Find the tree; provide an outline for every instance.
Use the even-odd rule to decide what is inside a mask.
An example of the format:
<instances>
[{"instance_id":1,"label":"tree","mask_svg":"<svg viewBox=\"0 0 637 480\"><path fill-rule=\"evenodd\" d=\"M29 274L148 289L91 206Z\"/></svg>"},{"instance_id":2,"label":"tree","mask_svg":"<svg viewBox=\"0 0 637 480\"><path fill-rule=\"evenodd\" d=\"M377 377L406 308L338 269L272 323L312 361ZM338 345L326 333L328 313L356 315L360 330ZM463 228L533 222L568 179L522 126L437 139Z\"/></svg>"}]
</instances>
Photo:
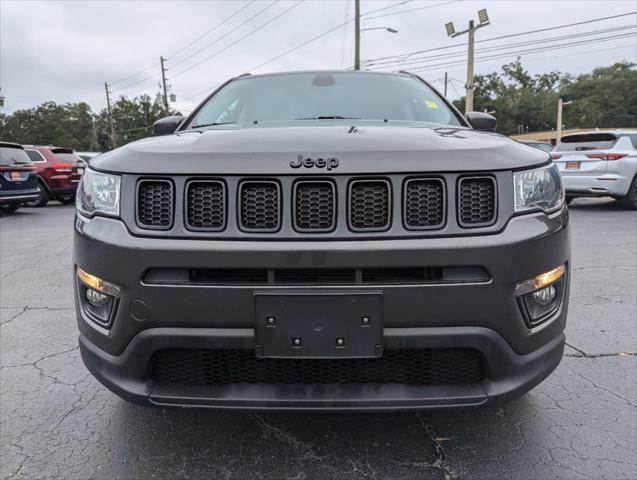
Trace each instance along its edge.
<instances>
[{"instance_id":1,"label":"tree","mask_svg":"<svg viewBox=\"0 0 637 480\"><path fill-rule=\"evenodd\" d=\"M153 123L166 115L162 105L151 100L151 96L144 95L131 99L123 96L116 100L112 107L112 112L117 146L122 145L151 135ZM111 149L113 143L110 137L110 124L107 109L103 109L96 117L97 142L102 150ZM169 110L168 115L174 114L173 110Z\"/></svg>"},{"instance_id":2,"label":"tree","mask_svg":"<svg viewBox=\"0 0 637 480\"><path fill-rule=\"evenodd\" d=\"M84 102L60 105L53 102L46 102L37 107L24 110L18 110L4 117L0 123L0 137L4 140L23 144L56 145L85 150L92 150L95 145L95 136L93 126L93 114L89 105Z\"/></svg>"},{"instance_id":3,"label":"tree","mask_svg":"<svg viewBox=\"0 0 637 480\"><path fill-rule=\"evenodd\" d=\"M524 68L519 60L502 66L501 71L475 77L474 104L479 111L495 111L495 115L498 119L498 132L508 135L528 131L550 130L555 128L557 100L562 95L572 95L573 103L565 110L564 121L567 127L591 128L596 127L626 127L637 126L637 72L633 63L620 63L595 69L592 73L576 77L557 71L532 76ZM463 111L465 100L462 98L454 103Z\"/></svg>"}]
</instances>

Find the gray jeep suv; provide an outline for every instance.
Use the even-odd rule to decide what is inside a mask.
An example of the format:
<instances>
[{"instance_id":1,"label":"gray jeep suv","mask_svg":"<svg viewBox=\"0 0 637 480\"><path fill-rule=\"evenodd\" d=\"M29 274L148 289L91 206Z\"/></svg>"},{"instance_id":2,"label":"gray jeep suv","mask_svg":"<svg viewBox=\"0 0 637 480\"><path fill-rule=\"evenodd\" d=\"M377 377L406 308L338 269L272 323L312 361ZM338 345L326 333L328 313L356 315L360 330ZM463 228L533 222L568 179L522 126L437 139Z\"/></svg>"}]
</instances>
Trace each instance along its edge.
<instances>
[{"instance_id":1,"label":"gray jeep suv","mask_svg":"<svg viewBox=\"0 0 637 480\"><path fill-rule=\"evenodd\" d=\"M154 137L135 142L93 159L78 190L74 248L75 292L82 358L90 371L113 392L132 402L165 406L200 406L220 408L335 410L388 410L481 405L518 396L542 381L560 363L565 339L570 257L568 217L560 175L546 152L529 148L494 132L495 118L475 112L463 117L446 99L414 74L326 71L243 76L232 79L210 95L188 118L170 117L156 123Z\"/></svg>"}]
</instances>

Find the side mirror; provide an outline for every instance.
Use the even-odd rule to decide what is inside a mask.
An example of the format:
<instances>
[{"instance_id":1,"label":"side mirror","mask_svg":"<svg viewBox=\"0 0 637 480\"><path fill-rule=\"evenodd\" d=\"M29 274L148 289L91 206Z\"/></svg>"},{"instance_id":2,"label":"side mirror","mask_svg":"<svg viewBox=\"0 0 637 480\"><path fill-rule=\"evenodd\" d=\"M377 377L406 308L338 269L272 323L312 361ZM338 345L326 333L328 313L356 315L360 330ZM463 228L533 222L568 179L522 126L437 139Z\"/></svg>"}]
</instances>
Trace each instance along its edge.
<instances>
[{"instance_id":1,"label":"side mirror","mask_svg":"<svg viewBox=\"0 0 637 480\"><path fill-rule=\"evenodd\" d=\"M153 136L157 136L168 135L174 133L185 117L177 115L178 116L170 116L162 118L153 123Z\"/></svg>"},{"instance_id":2,"label":"side mirror","mask_svg":"<svg viewBox=\"0 0 637 480\"><path fill-rule=\"evenodd\" d=\"M469 123L475 130L482 131L495 132L497 125L497 119L491 115L485 113L479 112L467 112L465 116Z\"/></svg>"}]
</instances>

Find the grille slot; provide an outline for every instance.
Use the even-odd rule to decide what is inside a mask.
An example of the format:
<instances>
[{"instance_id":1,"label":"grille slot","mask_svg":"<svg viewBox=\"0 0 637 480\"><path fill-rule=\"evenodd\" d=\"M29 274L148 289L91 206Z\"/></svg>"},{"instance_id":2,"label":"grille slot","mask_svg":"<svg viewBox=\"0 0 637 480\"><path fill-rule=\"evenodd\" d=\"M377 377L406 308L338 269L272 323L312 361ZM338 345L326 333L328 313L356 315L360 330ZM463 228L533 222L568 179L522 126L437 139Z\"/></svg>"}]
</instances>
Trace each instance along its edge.
<instances>
[{"instance_id":1,"label":"grille slot","mask_svg":"<svg viewBox=\"0 0 637 480\"><path fill-rule=\"evenodd\" d=\"M349 192L349 226L352 231L383 231L389 229L390 225L390 213L391 209L390 192L390 185L388 181L384 180L357 180L350 183Z\"/></svg>"},{"instance_id":2,"label":"grille slot","mask_svg":"<svg viewBox=\"0 0 637 480\"><path fill-rule=\"evenodd\" d=\"M167 180L140 180L137 186L137 222L140 227L147 229L166 230L171 228L173 220L173 186L171 182Z\"/></svg>"},{"instance_id":3,"label":"grille slot","mask_svg":"<svg viewBox=\"0 0 637 480\"><path fill-rule=\"evenodd\" d=\"M432 179L410 179L405 183L404 194L404 209L403 214L404 218L405 228L412 230L420 230L438 228L443 226L445 214L445 192L443 180L434 178Z\"/></svg>"},{"instance_id":4,"label":"grille slot","mask_svg":"<svg viewBox=\"0 0 637 480\"><path fill-rule=\"evenodd\" d=\"M281 219L280 188L278 183L274 181L243 181L239 187L240 208L239 217L239 222L241 230L248 232L276 232L280 227Z\"/></svg>"},{"instance_id":5,"label":"grille slot","mask_svg":"<svg viewBox=\"0 0 637 480\"><path fill-rule=\"evenodd\" d=\"M328 232L334 230L336 223L335 192L335 187L333 183L329 181L300 181L295 184L294 189L294 229L300 232Z\"/></svg>"},{"instance_id":6,"label":"grille slot","mask_svg":"<svg viewBox=\"0 0 637 480\"><path fill-rule=\"evenodd\" d=\"M187 227L192 230L215 231L223 230L225 226L225 198L226 196L224 183L220 181L207 180L197 181L188 182L186 189L186 213Z\"/></svg>"},{"instance_id":7,"label":"grille slot","mask_svg":"<svg viewBox=\"0 0 637 480\"><path fill-rule=\"evenodd\" d=\"M458 220L461 227L476 227L492 225L495 221L497 208L496 199L497 195L495 181L492 177L472 177L460 179L459 186L458 201L459 207Z\"/></svg>"},{"instance_id":8,"label":"grille slot","mask_svg":"<svg viewBox=\"0 0 637 480\"><path fill-rule=\"evenodd\" d=\"M486 378L485 364L482 355L476 350L465 348L440 348L436 349L412 349L386 350L381 358L369 359L289 359L257 358L252 350L174 349L159 350L153 354L150 365L151 379L162 384L202 385L259 384L399 384L429 386L478 384Z\"/></svg>"}]
</instances>

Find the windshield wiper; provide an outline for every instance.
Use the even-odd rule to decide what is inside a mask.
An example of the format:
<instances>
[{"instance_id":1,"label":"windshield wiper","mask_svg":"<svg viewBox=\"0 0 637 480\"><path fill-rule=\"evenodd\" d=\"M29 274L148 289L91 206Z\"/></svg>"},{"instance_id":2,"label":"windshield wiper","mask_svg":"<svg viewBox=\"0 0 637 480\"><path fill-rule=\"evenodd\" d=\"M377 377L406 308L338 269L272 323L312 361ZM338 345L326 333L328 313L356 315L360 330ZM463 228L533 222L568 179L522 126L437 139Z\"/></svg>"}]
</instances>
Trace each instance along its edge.
<instances>
[{"instance_id":1,"label":"windshield wiper","mask_svg":"<svg viewBox=\"0 0 637 480\"><path fill-rule=\"evenodd\" d=\"M196 125L192 126L191 129L195 129L200 128L212 126L225 125L229 125L236 124L236 122L212 122L214 123L209 123Z\"/></svg>"},{"instance_id":2,"label":"windshield wiper","mask_svg":"<svg viewBox=\"0 0 637 480\"><path fill-rule=\"evenodd\" d=\"M332 115L330 116L319 116L315 117L297 118L294 120L319 120L348 119L359 119L356 117L349 117L336 115Z\"/></svg>"}]
</instances>

